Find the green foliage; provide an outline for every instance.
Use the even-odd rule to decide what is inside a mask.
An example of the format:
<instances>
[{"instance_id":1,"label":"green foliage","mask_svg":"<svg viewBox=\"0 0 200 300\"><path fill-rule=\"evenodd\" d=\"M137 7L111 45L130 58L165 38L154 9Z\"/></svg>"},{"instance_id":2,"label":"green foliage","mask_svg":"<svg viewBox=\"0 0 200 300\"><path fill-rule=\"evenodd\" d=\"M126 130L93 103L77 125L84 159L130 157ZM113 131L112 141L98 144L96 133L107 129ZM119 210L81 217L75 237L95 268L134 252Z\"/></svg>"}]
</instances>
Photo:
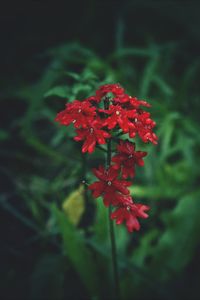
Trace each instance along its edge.
<instances>
[{"instance_id":1,"label":"green foliage","mask_svg":"<svg viewBox=\"0 0 200 300\"><path fill-rule=\"evenodd\" d=\"M142 266L146 263L145 259L148 257L149 260L147 265L147 271L161 281L165 281L170 279L178 272L182 271L185 266L187 265L194 253L195 248L200 241L198 233L199 232L200 224L198 213L200 204L199 199L200 193L196 192L188 195L181 198L175 209L169 212L165 212L161 215L167 227L163 233L156 229L151 230L141 238L140 245L133 254L132 259L138 266Z\"/></svg>"},{"instance_id":2,"label":"green foliage","mask_svg":"<svg viewBox=\"0 0 200 300\"><path fill-rule=\"evenodd\" d=\"M5 87L5 94L16 99L17 103L23 103L25 109L13 118L8 127L0 129L1 155L5 161L15 160L11 167L7 162L2 167L3 174L13 186L2 195L0 203L1 207L27 229L35 233L26 241L27 245L36 243L43 248L40 256L36 255L30 278L31 286L31 299L64 299L63 295L73 292L67 280L72 272L76 274L74 280L78 290L89 298L98 299L112 295L111 286L112 276L110 266L110 243L108 237L108 219L107 212L100 199L94 200L85 192L84 196L86 205L85 213L78 227L73 226L61 209L63 199L68 199L73 191L77 189L84 177L89 182L93 179L91 174L87 176L87 171L102 161L102 155L98 151L84 162L79 145L72 140L74 133L72 126L67 129L55 124L54 119L57 112L64 108L66 102L91 96L98 86L105 83L120 82L131 94L149 99L152 104L152 114L157 123L157 133L159 137L158 148L151 145L141 146L150 153L145 159L145 167L136 170L137 177L131 191L135 201L143 201L151 205L150 217L142 222L142 228L140 232L129 235L123 226L115 226L117 242L121 284L125 299L148 299L150 293L159 299L173 299L174 295L174 281L181 276L192 262L200 242L198 234L200 227L198 214L200 190L198 185L200 173L199 167L200 127L198 123L199 105L199 86L195 85L197 75L199 71L199 60L187 65L181 75L176 74L176 67L173 62L176 56L180 54L176 44L156 45L151 43L145 48L120 47L107 57L102 58L92 51L74 43L59 46L46 52L44 56L48 61L46 67L40 70L40 75L35 82L26 82L22 79L12 91ZM17 148L12 147L14 130L17 143ZM49 244L56 248L49 250Z\"/></svg>"},{"instance_id":3,"label":"green foliage","mask_svg":"<svg viewBox=\"0 0 200 300\"><path fill-rule=\"evenodd\" d=\"M35 268L33 272L31 280L31 284L30 299L33 300L38 300L47 299L52 300L56 299L60 300L63 299L64 285L64 273L67 268L65 261L61 255L46 254L46 255L39 259Z\"/></svg>"},{"instance_id":4,"label":"green foliage","mask_svg":"<svg viewBox=\"0 0 200 300\"><path fill-rule=\"evenodd\" d=\"M58 223L59 231L61 234L63 242L63 249L64 253L68 258L80 276L81 279L85 285L90 295L95 296L97 295L97 288L98 284L97 277L97 271L95 268L95 263L90 252L86 247L82 236L73 226L68 220L64 214L57 209L55 205L52 205L52 211Z\"/></svg>"}]
</instances>

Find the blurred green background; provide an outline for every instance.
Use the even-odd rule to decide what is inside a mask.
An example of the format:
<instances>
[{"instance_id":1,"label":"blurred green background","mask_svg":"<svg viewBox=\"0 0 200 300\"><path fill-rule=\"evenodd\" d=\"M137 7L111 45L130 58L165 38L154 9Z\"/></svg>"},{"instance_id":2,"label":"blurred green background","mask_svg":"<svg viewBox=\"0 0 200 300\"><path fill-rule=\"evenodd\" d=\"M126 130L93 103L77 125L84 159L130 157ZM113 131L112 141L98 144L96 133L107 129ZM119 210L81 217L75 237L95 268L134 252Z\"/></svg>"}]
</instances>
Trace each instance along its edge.
<instances>
[{"instance_id":1,"label":"blurred green background","mask_svg":"<svg viewBox=\"0 0 200 300\"><path fill-rule=\"evenodd\" d=\"M200 276L200 217L200 190L199 186L200 172L200 127L199 122L200 98L200 61L199 57L200 43L199 1L109 1L104 4L98 1L74 2L67 7L49 5L33 0L29 5L1 11L0 24L2 34L0 56L1 67L0 94L1 107L0 148L1 163L0 168L1 253L0 258L1 271L0 275L1 299L61 300L66 299L112 299L114 294L112 287L112 273L110 261L110 246L108 234L108 211L102 206L101 199L94 200L80 183L85 177L89 183L93 180L90 169L104 160L103 154L98 150L91 156L81 156L80 144L73 141L73 129L60 127L54 121L55 114L63 108L66 102L92 95L98 86L105 83L121 83L129 94L148 100L152 105L151 112L157 123L156 132L159 137L159 146L138 144L138 149L147 150L149 154L145 159L145 168L138 168L131 192L136 201L151 205L150 217L143 221L140 232L128 234L124 226L116 226L116 230L122 299L197 299Z\"/></svg>"}]
</instances>

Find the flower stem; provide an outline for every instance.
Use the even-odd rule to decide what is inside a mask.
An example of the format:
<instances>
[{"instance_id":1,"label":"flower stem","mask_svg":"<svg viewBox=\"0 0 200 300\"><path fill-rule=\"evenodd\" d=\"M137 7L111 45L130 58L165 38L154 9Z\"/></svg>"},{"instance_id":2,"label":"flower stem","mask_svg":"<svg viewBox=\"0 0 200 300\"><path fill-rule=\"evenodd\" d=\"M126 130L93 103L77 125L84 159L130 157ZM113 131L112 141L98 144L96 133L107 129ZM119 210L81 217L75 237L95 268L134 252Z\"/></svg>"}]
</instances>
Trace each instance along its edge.
<instances>
[{"instance_id":1,"label":"flower stem","mask_svg":"<svg viewBox=\"0 0 200 300\"><path fill-rule=\"evenodd\" d=\"M114 225L112 220L110 217L112 210L111 204L109 207L109 216L108 214L109 220L109 229L111 244L111 250L112 260L113 270L115 289L115 299L120 299L120 287L119 278L118 267L117 258L116 243L115 236ZM109 168L111 163L111 156L112 152L111 147L111 139L108 140L107 149L107 168Z\"/></svg>"}]
</instances>

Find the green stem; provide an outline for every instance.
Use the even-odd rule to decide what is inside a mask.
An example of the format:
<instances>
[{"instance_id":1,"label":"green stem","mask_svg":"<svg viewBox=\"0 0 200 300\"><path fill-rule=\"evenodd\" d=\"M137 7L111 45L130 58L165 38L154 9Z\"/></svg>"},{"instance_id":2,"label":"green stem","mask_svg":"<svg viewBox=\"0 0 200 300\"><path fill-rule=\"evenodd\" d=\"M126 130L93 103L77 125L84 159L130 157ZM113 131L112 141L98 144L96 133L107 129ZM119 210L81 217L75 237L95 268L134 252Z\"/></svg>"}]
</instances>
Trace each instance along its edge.
<instances>
[{"instance_id":1,"label":"green stem","mask_svg":"<svg viewBox=\"0 0 200 300\"><path fill-rule=\"evenodd\" d=\"M111 244L112 263L113 267L113 271L115 288L115 299L120 299L120 289L119 276L117 258L116 243L115 236L114 225L112 220L110 217L112 210L111 204L109 207L109 216L108 214L109 220L109 229ZM107 168L109 168L111 163L111 156L112 152L111 147L111 139L108 140L107 149Z\"/></svg>"}]
</instances>

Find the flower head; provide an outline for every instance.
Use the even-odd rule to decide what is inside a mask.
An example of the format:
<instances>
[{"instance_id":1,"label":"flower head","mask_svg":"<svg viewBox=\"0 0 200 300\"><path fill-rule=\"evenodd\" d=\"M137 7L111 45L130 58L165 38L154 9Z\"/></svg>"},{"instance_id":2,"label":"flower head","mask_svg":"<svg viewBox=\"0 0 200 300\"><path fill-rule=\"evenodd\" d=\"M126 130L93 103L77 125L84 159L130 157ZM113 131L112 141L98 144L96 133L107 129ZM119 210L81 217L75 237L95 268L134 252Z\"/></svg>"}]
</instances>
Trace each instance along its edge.
<instances>
[{"instance_id":1,"label":"flower head","mask_svg":"<svg viewBox=\"0 0 200 300\"><path fill-rule=\"evenodd\" d=\"M111 135L106 131L102 129L102 125L100 121L96 120L93 121L85 128L76 129L77 136L74 137L74 140L77 141L84 141L82 148L82 152L84 153L86 152L91 153L94 151L96 144L106 144L106 138L110 138Z\"/></svg>"},{"instance_id":2,"label":"flower head","mask_svg":"<svg viewBox=\"0 0 200 300\"><path fill-rule=\"evenodd\" d=\"M137 109L141 107L139 106L152 107L150 106L152 105L147 102L143 100L138 100L137 97L129 97L129 101L130 107Z\"/></svg>"},{"instance_id":3,"label":"flower head","mask_svg":"<svg viewBox=\"0 0 200 300\"><path fill-rule=\"evenodd\" d=\"M96 97L100 102L101 100L105 95L106 97L106 94L111 93L115 96L119 96L124 94L124 89L118 84L106 84L101 86L100 86L98 90L96 92Z\"/></svg>"},{"instance_id":4,"label":"flower head","mask_svg":"<svg viewBox=\"0 0 200 300\"><path fill-rule=\"evenodd\" d=\"M58 113L56 118L55 121L56 121L63 125L67 126L71 123L73 123L75 128L77 128L81 127L86 128L88 125L94 118L96 116L95 107L92 107L91 103L88 101L82 101L74 100L73 102L66 105L66 109Z\"/></svg>"},{"instance_id":5,"label":"flower head","mask_svg":"<svg viewBox=\"0 0 200 300\"><path fill-rule=\"evenodd\" d=\"M134 177L135 173L135 164L142 166L144 165L143 157L147 156L147 152L139 151L135 151L135 144L131 142L127 141L122 141L122 139L117 147L118 155L117 153L114 157L113 155L112 161L116 164L112 167L117 170L121 169L122 173L122 178L126 178L130 176L132 178Z\"/></svg>"},{"instance_id":6,"label":"flower head","mask_svg":"<svg viewBox=\"0 0 200 300\"><path fill-rule=\"evenodd\" d=\"M131 121L130 118L134 118L135 114L136 114L136 110L127 110L123 108L119 105L110 105L109 109L105 110L102 109L101 111L109 115L105 120L104 123L104 125L108 127L108 129L112 129L118 125L122 129L124 133L126 133L130 130L134 128L134 126Z\"/></svg>"},{"instance_id":7,"label":"flower head","mask_svg":"<svg viewBox=\"0 0 200 300\"><path fill-rule=\"evenodd\" d=\"M97 145L105 144L110 140L110 145L112 140L112 148L114 147L114 143L117 142L116 151L112 157L112 150L110 146L108 147L108 161L112 163L106 169L102 165L92 171L98 180L88 186L95 198L102 196L105 206L114 206L115 210L111 213L111 218L116 220L117 224L125 223L129 233L140 229L138 218L147 218L148 206L141 204L137 204L133 201L128 188L131 184L127 179L128 177L133 178L135 175L135 165L143 166L144 162L143 158L147 155L147 152L141 151L135 151L135 142L120 139L120 135L127 134L131 140L137 136L145 143L150 142L157 144L157 137L153 130L156 124L151 118L150 113L140 107L150 107L151 105L144 100L140 100L125 93L125 90L118 84L106 84L99 87L96 91L94 95L88 97L82 101L75 100L71 103L67 103L65 109L58 113L55 120L62 125L67 126L73 124L75 128L76 135L74 141L82 141L82 152L93 153Z\"/></svg>"},{"instance_id":8,"label":"flower head","mask_svg":"<svg viewBox=\"0 0 200 300\"><path fill-rule=\"evenodd\" d=\"M148 216L146 212L147 211L151 208L150 207L146 205L130 202L130 203L119 206L113 213L112 211L111 217L112 219L116 219L116 224L120 224L124 222L125 221L127 229L129 232L133 232L134 230L138 231L140 228L140 224L138 220L138 218L147 218Z\"/></svg>"},{"instance_id":9,"label":"flower head","mask_svg":"<svg viewBox=\"0 0 200 300\"><path fill-rule=\"evenodd\" d=\"M118 171L113 168L112 166L107 169L100 165L98 169L93 169L94 174L99 180L90 185L89 188L92 192L93 196L96 198L102 195L103 195L104 199L104 204L107 206L113 204L111 205L115 205L118 203L122 200L121 196L123 195L127 195L130 193L127 187L131 185L131 183L124 180L120 180L116 177L118 177Z\"/></svg>"},{"instance_id":10,"label":"flower head","mask_svg":"<svg viewBox=\"0 0 200 300\"><path fill-rule=\"evenodd\" d=\"M154 128L156 124L150 117L150 114L151 113L140 110L139 111L135 116L134 121L134 126L129 128L129 134L130 138L134 138L137 133L144 143L151 142L154 144L157 144L157 141L158 139L155 133L153 133L152 129Z\"/></svg>"}]
</instances>

